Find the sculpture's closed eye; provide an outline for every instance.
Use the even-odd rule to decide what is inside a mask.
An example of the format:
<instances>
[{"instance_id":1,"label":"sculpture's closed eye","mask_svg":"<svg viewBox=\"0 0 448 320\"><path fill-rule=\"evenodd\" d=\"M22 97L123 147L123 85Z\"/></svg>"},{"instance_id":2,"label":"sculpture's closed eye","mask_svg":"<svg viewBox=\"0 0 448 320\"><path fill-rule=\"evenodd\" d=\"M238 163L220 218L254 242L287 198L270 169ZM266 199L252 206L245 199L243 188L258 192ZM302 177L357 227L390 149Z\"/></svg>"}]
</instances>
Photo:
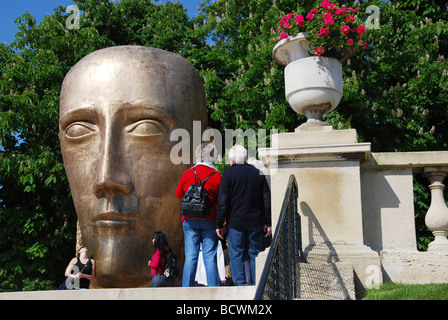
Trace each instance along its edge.
<instances>
[{"instance_id":1,"label":"sculpture's closed eye","mask_svg":"<svg viewBox=\"0 0 448 320\"><path fill-rule=\"evenodd\" d=\"M72 139L82 139L87 137L93 134L97 131L95 126L88 122L75 122L71 124L65 129L65 134L67 138Z\"/></svg>"},{"instance_id":2,"label":"sculpture's closed eye","mask_svg":"<svg viewBox=\"0 0 448 320\"><path fill-rule=\"evenodd\" d=\"M167 133L168 131L167 127L162 123L156 120L152 119L145 119L138 121L128 126L127 130L127 133L138 136L152 136L161 135Z\"/></svg>"}]
</instances>

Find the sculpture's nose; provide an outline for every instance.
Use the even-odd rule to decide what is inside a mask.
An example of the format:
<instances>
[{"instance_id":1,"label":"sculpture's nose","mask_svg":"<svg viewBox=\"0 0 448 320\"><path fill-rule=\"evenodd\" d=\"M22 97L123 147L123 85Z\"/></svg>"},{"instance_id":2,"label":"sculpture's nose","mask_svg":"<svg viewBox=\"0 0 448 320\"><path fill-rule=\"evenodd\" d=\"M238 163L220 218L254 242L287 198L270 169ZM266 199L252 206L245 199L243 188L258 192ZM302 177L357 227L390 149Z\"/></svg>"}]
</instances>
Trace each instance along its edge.
<instances>
[{"instance_id":1,"label":"sculpture's nose","mask_svg":"<svg viewBox=\"0 0 448 320\"><path fill-rule=\"evenodd\" d=\"M126 196L131 194L133 190L131 180L127 172L125 161L124 148L121 143L120 139L113 139L112 133L106 133L101 146L101 150L98 161L98 166L97 175L94 186L93 191L96 197L107 197L109 198L115 195L122 195Z\"/></svg>"}]
</instances>

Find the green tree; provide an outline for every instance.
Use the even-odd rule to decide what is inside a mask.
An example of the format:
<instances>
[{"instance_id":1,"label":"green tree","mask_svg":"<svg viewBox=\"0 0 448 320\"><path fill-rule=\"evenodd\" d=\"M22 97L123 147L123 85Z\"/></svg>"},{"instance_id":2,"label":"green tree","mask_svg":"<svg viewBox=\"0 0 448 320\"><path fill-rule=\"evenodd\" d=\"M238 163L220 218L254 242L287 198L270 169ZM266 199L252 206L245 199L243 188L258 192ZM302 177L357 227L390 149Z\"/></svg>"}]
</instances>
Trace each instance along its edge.
<instances>
[{"instance_id":1,"label":"green tree","mask_svg":"<svg viewBox=\"0 0 448 320\"><path fill-rule=\"evenodd\" d=\"M447 74L448 64L444 56L448 51L448 11L445 3L432 1L414 1L393 2L387 5L382 1L366 1L363 5L377 5L380 9L380 29L374 30L375 42L368 58L361 61L354 61L346 67L346 78L344 88L344 97L338 110L339 119L343 124L357 129L362 139L373 143L372 148L376 151L408 151L445 150L447 146L447 132L448 111L446 107L448 99L448 82Z\"/></svg>"},{"instance_id":2,"label":"green tree","mask_svg":"<svg viewBox=\"0 0 448 320\"><path fill-rule=\"evenodd\" d=\"M50 282L54 288L62 281L65 268L74 253L76 222L76 217L62 161L58 137L59 94L64 76L77 61L93 51L110 46L134 44L156 47L178 53L185 56L205 43L198 32L193 32L193 26L180 3L155 4L152 0L123 0L118 3L96 0L75 0L80 12L79 28L67 29L66 22L69 17L64 6L56 8L52 15L47 15L39 25L29 12L18 18L19 31L12 45L0 44L0 291L21 290L25 283L28 289L48 288Z\"/></svg>"},{"instance_id":3,"label":"green tree","mask_svg":"<svg viewBox=\"0 0 448 320\"><path fill-rule=\"evenodd\" d=\"M250 128L257 129L270 129L275 128L281 131L289 131L298 125L297 116L291 109L284 98L284 90L283 69L271 58L273 45L274 30L282 13L292 10L297 7L297 1L282 0L278 1L266 0L221 1L213 2L207 0L202 3L201 14L197 17L198 23L206 32L210 44L203 49L201 57L193 61L203 77L207 94L207 101L213 126L221 130L239 128L243 130Z\"/></svg>"}]
</instances>

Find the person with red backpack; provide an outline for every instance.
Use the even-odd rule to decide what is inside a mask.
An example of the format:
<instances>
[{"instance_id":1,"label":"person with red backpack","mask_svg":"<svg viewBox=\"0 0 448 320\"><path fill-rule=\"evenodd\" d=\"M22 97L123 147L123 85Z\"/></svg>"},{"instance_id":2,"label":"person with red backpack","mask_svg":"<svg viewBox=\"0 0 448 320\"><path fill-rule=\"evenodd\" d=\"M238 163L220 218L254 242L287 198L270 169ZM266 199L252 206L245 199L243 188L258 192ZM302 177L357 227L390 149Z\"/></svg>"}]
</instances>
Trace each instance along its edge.
<instances>
[{"instance_id":1,"label":"person with red backpack","mask_svg":"<svg viewBox=\"0 0 448 320\"><path fill-rule=\"evenodd\" d=\"M215 230L215 225L217 210L217 203L218 195L221 179L221 175L213 165L214 160L217 158L217 149L213 144L203 143L196 148L196 165L188 169L184 172L176 190L176 197L183 199L182 207L194 208L195 207L201 207L202 211L195 214L194 209L182 211L182 221L185 243L185 259L182 282L182 287L191 287L195 286L195 278L200 247L202 243L202 250L208 286L220 286L220 281L217 268L217 255L218 239ZM200 197L204 190L206 191L205 205Z\"/></svg>"}]
</instances>

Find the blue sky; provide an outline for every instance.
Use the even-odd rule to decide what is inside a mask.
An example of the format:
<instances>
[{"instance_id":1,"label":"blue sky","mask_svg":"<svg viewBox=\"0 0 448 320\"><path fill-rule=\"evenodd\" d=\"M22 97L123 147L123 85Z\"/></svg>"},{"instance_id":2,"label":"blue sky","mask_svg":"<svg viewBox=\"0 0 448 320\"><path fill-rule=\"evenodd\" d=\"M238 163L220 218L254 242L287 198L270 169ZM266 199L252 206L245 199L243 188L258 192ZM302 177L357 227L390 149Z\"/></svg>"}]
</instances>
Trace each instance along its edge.
<instances>
[{"instance_id":1,"label":"blue sky","mask_svg":"<svg viewBox=\"0 0 448 320\"><path fill-rule=\"evenodd\" d=\"M14 39L15 35L17 32L17 26L13 21L27 11L36 19L38 23L42 20L45 15L53 13L53 9L59 6L63 6L66 7L74 4L74 2L70 0L0 0L0 42L10 44ZM182 3L187 10L188 16L195 16L201 0L177 0ZM169 0L162 0L163 4ZM119 0L110 0L116 2Z\"/></svg>"}]
</instances>

